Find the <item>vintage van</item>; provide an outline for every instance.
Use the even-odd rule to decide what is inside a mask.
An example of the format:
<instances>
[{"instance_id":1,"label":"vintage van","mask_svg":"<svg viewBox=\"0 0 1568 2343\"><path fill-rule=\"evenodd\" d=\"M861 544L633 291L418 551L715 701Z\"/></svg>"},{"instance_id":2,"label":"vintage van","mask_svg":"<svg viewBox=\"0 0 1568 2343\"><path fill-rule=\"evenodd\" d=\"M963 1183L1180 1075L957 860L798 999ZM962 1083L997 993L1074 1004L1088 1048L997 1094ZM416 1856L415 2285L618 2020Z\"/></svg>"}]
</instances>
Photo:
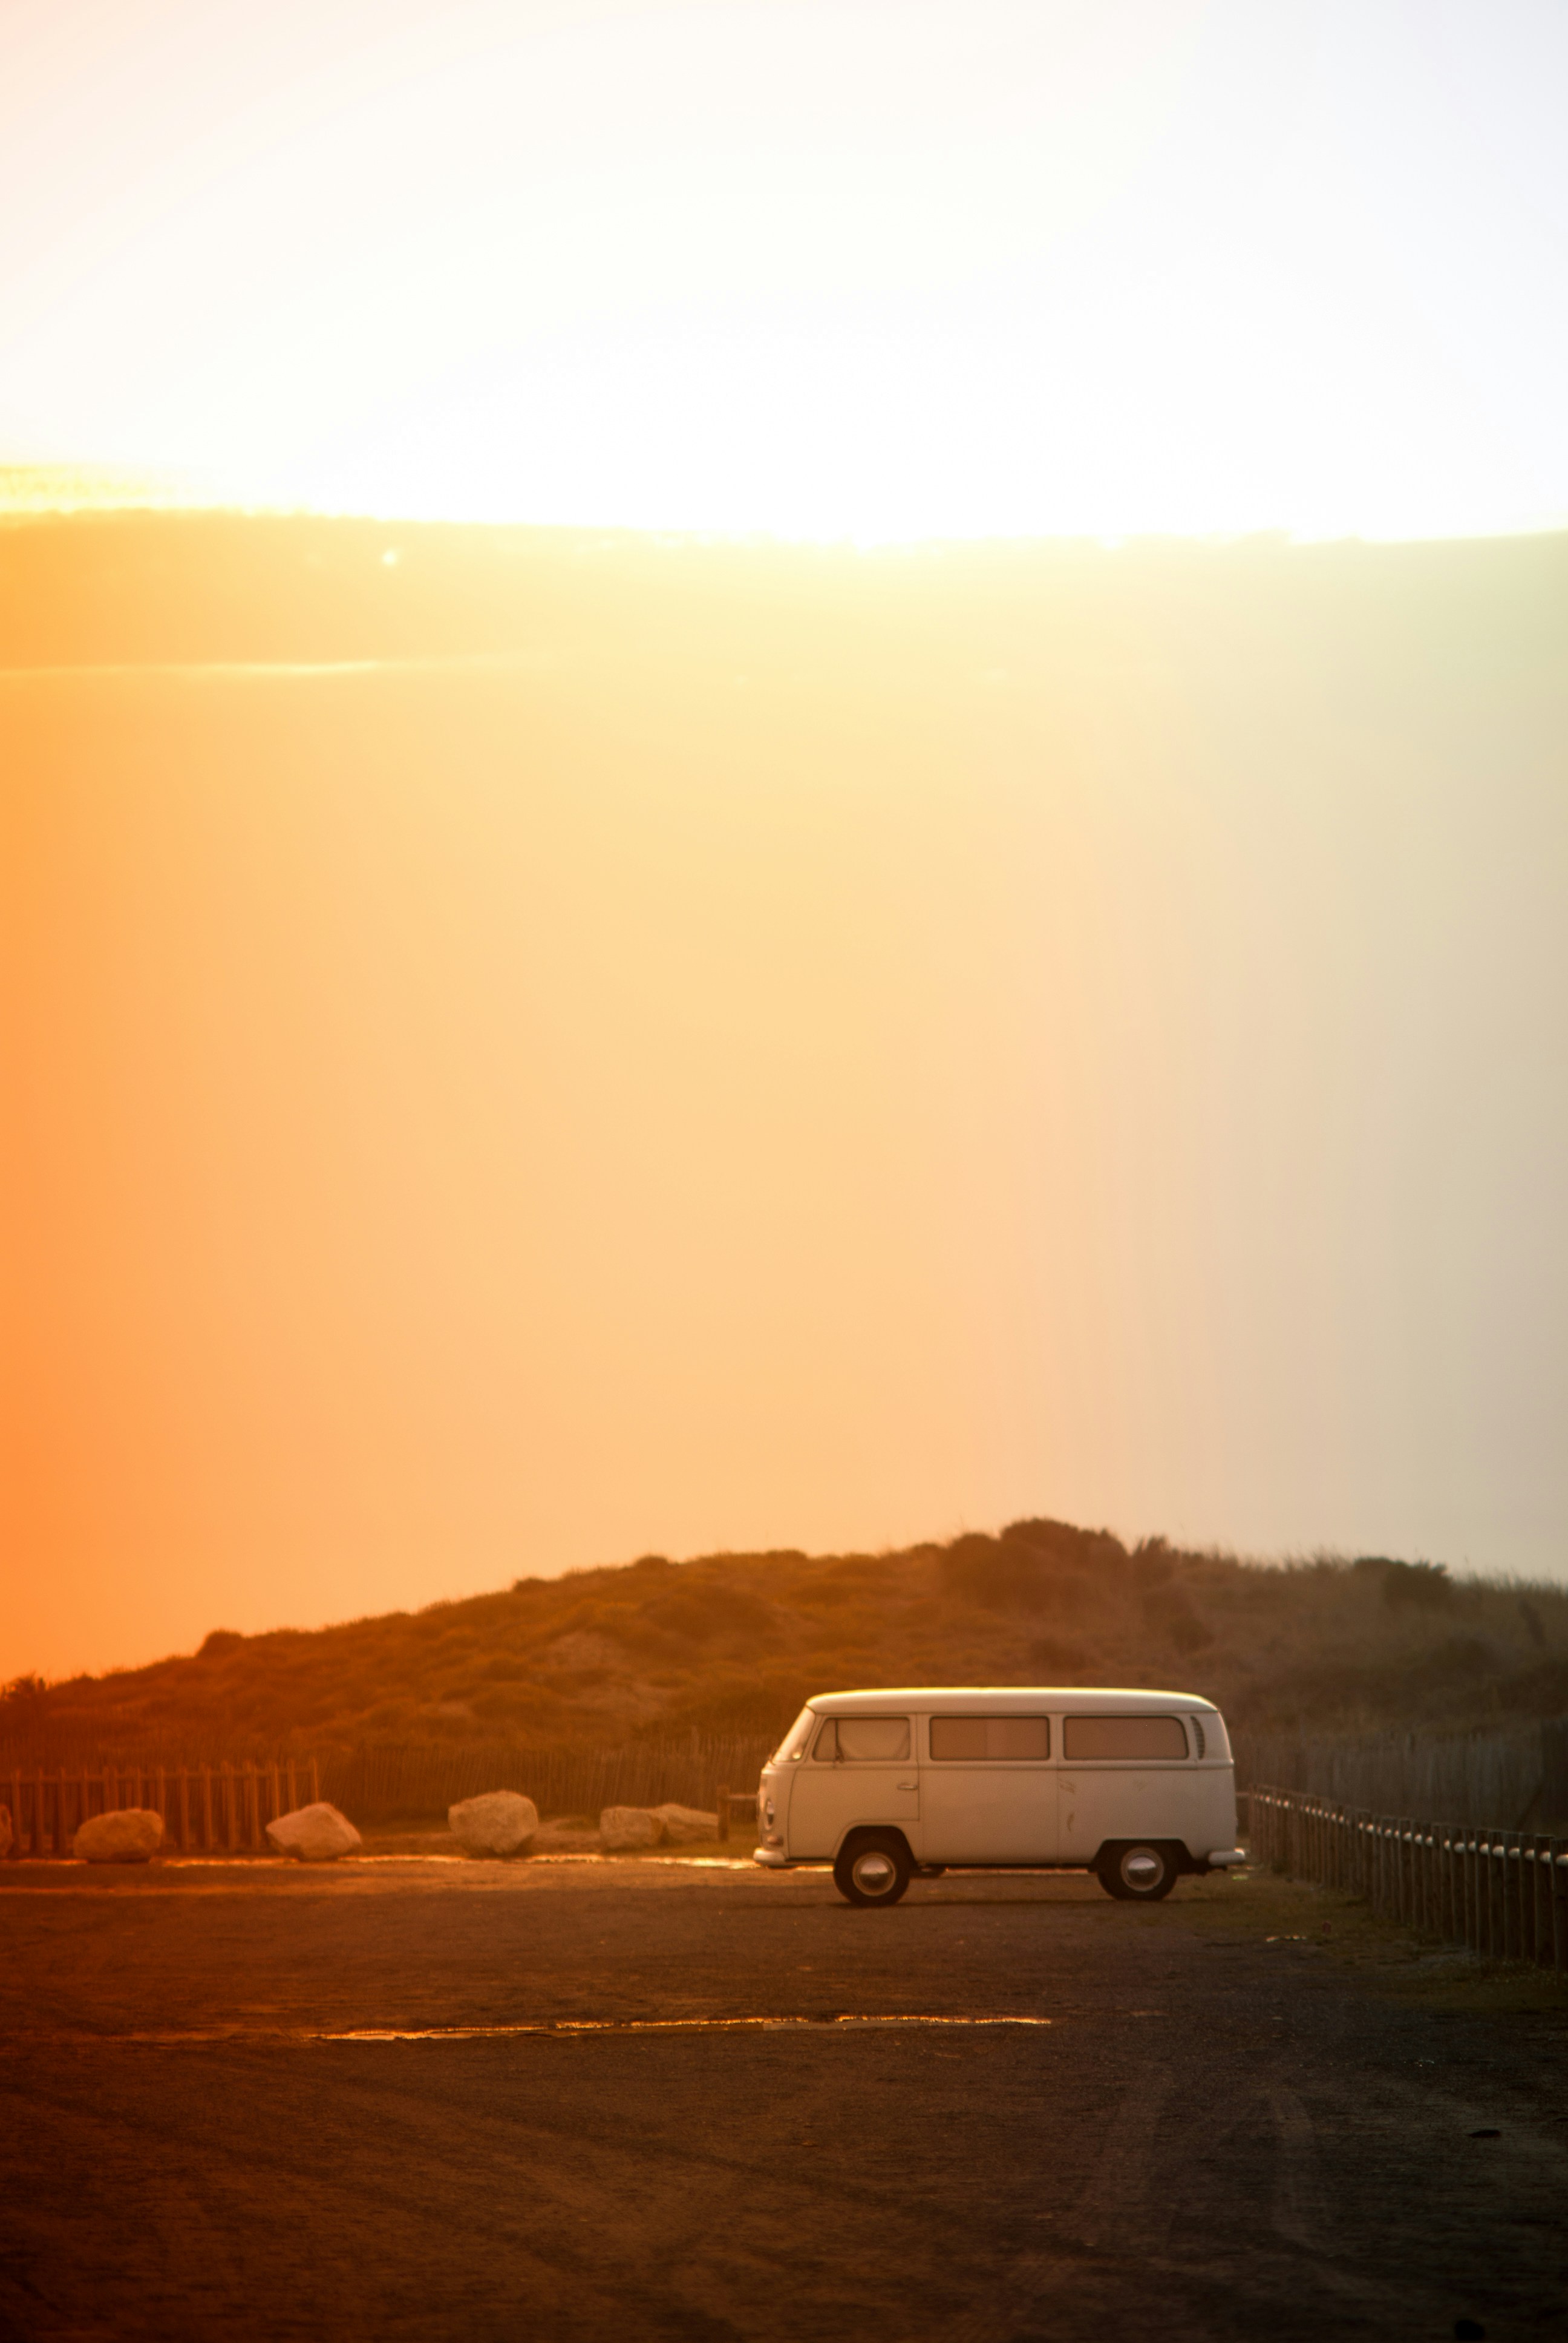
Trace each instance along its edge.
<instances>
[{"instance_id":1,"label":"vintage van","mask_svg":"<svg viewBox=\"0 0 1568 2343\"><path fill-rule=\"evenodd\" d=\"M901 1898L911 1876L932 1876L950 1866L1086 1868L1116 1897L1151 1901L1168 1894L1177 1876L1240 1864L1233 1764L1222 1717L1211 1703L1191 1694L1142 1690L944 1687L854 1691L812 1697L761 1771L756 1863L770 1868L830 1861L839 1893L857 1906L889 1905Z\"/></svg>"}]
</instances>

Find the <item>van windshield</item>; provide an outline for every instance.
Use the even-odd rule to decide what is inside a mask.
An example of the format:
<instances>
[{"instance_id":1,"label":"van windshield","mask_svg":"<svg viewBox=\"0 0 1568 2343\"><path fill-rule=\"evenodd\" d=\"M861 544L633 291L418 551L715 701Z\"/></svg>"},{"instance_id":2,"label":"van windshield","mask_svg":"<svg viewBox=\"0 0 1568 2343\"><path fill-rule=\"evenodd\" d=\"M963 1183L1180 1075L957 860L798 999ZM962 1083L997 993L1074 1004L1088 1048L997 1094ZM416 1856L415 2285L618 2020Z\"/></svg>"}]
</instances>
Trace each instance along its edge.
<instances>
[{"instance_id":1,"label":"van windshield","mask_svg":"<svg viewBox=\"0 0 1568 2343\"><path fill-rule=\"evenodd\" d=\"M814 1711L808 1705L799 1714L774 1752L773 1763L799 1762L805 1753L814 1718Z\"/></svg>"}]
</instances>

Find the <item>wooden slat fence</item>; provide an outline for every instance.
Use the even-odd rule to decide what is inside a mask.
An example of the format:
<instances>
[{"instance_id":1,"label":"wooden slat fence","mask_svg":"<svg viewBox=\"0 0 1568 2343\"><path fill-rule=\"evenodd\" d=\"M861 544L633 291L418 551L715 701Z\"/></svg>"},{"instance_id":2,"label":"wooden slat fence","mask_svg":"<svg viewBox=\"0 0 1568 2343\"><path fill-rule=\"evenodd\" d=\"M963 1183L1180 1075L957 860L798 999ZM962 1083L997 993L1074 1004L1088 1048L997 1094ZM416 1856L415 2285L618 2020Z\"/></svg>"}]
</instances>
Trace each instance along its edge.
<instances>
[{"instance_id":1,"label":"wooden slat fence","mask_svg":"<svg viewBox=\"0 0 1568 2343\"><path fill-rule=\"evenodd\" d=\"M1251 1854L1280 1872L1363 1896L1375 1913L1491 1958L1523 1961L1568 1973L1568 1837L1398 1817L1270 1786L1258 1786L1249 1794Z\"/></svg>"},{"instance_id":2,"label":"wooden slat fence","mask_svg":"<svg viewBox=\"0 0 1568 2343\"><path fill-rule=\"evenodd\" d=\"M649 1739L610 1748L530 1747L504 1744L436 1745L373 1742L322 1760L323 1794L358 1823L422 1819L443 1821L450 1804L493 1789L514 1789L533 1798L542 1815L594 1815L608 1805L652 1805L670 1800L709 1812L716 1808L718 1787L728 1783L754 1783L778 1736L688 1735Z\"/></svg>"},{"instance_id":3,"label":"wooden slat fence","mask_svg":"<svg viewBox=\"0 0 1568 2343\"><path fill-rule=\"evenodd\" d=\"M1384 1813L1442 1815L1452 1825L1482 1826L1497 1818L1520 1830L1568 1833L1568 1718L1523 1719L1484 1730L1441 1733L1431 1730L1370 1731L1335 1734L1263 1730L1244 1725L1231 1728L1239 1787L1260 1784L1322 1798L1342 1806Z\"/></svg>"},{"instance_id":4,"label":"wooden slat fence","mask_svg":"<svg viewBox=\"0 0 1568 2343\"><path fill-rule=\"evenodd\" d=\"M532 1796L543 1815L597 1815L608 1805L650 1805L671 1801L712 1812L729 1782L755 1782L773 1737L689 1735L607 1748L530 1748L504 1744L437 1745L390 1742L280 1760L244 1759L196 1765L130 1761L0 1766L0 1805L10 1805L14 1857L65 1856L81 1821L111 1808L142 1805L162 1813L172 1852L264 1852L266 1823L298 1805L325 1796L357 1822L444 1821L449 1805L485 1791L512 1787ZM725 1805L743 1812L752 1795L737 1791Z\"/></svg>"},{"instance_id":5,"label":"wooden slat fence","mask_svg":"<svg viewBox=\"0 0 1568 2343\"><path fill-rule=\"evenodd\" d=\"M156 1810L166 1822L166 1844L179 1852L254 1852L265 1848L265 1824L321 1796L319 1764L313 1758L179 1767L115 1765L93 1769L14 1769L0 1777L0 1803L8 1803L13 1826L12 1858L70 1856L75 1832L85 1819L105 1812L134 1807Z\"/></svg>"}]
</instances>

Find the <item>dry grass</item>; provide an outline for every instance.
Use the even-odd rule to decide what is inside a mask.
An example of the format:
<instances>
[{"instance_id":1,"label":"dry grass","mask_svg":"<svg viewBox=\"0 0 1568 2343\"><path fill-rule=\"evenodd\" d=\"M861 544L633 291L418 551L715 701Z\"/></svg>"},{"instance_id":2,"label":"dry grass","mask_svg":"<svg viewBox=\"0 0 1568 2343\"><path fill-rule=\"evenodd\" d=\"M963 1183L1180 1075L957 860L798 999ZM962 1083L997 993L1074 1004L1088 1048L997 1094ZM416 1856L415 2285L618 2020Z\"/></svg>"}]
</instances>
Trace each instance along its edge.
<instances>
[{"instance_id":1,"label":"dry grass","mask_svg":"<svg viewBox=\"0 0 1568 2343\"><path fill-rule=\"evenodd\" d=\"M1374 1914L1363 1901L1347 1893L1283 1877L1261 1870L1181 1881L1166 1908L1211 1940L1272 1943L1284 1959L1323 1961L1357 1972L1362 1982L1377 1990L1434 2007L1473 2013L1568 2012L1568 1976L1527 1964L1490 1960L1419 1935Z\"/></svg>"}]
</instances>

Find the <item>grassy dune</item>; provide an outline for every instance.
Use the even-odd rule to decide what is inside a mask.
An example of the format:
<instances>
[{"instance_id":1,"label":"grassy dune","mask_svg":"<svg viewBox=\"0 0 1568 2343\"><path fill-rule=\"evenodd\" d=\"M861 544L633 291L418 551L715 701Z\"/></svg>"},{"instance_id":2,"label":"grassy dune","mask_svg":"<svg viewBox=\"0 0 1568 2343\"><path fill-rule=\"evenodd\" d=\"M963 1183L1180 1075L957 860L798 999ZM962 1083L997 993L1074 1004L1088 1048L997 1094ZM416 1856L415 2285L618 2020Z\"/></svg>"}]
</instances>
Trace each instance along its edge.
<instances>
[{"instance_id":1,"label":"grassy dune","mask_svg":"<svg viewBox=\"0 0 1568 2343\"><path fill-rule=\"evenodd\" d=\"M0 1710L0 1737L12 1743L276 1749L341 1745L367 1735L451 1745L474 1741L594 1745L681 1732L767 1734L783 1725L806 1695L826 1689L881 1683L1116 1683L1188 1689L1216 1698L1238 1725L1254 1732L1498 1725L1568 1710L1568 1589L1452 1577L1433 1566L1374 1558L1266 1566L1149 1540L1131 1552L1110 1533L1029 1519L1001 1531L878 1554L719 1554L678 1564L658 1556L310 1632L211 1633L198 1652L131 1671L10 1686Z\"/></svg>"}]
</instances>

